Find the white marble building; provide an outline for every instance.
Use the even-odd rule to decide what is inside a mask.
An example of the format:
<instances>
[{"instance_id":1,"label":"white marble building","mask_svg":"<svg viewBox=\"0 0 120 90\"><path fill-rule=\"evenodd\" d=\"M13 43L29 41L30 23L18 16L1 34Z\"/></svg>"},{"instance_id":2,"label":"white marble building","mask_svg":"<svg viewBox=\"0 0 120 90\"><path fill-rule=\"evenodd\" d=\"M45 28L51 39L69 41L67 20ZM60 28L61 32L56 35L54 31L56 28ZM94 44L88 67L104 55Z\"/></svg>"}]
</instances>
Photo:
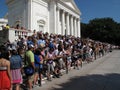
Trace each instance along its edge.
<instances>
[{"instance_id":1,"label":"white marble building","mask_svg":"<svg viewBox=\"0 0 120 90\"><path fill-rule=\"evenodd\" d=\"M0 18L0 30L2 30L2 26L6 26L6 25L8 22L8 20L3 18Z\"/></svg>"},{"instance_id":2,"label":"white marble building","mask_svg":"<svg viewBox=\"0 0 120 90\"><path fill-rule=\"evenodd\" d=\"M26 28L26 29L40 31L52 33L61 34L65 35L65 34L69 35L73 35L77 37L81 37L80 28L80 17L81 13L79 9L77 7L74 1L75 0L6 0L6 2L8 6L8 24L11 26L15 26L17 24L21 24L19 25Z\"/></svg>"}]
</instances>

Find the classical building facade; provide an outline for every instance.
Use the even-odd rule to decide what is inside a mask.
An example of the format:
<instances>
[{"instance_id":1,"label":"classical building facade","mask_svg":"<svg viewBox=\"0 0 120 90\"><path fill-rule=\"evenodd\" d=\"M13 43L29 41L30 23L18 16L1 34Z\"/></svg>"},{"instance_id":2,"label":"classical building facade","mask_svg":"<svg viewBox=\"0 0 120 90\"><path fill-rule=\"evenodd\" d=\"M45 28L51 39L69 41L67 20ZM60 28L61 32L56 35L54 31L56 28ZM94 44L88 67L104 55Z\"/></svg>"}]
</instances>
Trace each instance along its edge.
<instances>
[{"instance_id":1,"label":"classical building facade","mask_svg":"<svg viewBox=\"0 0 120 90\"><path fill-rule=\"evenodd\" d=\"M8 22L8 20L3 18L0 18L0 30L2 30L2 26L6 26L6 25Z\"/></svg>"},{"instance_id":2,"label":"classical building facade","mask_svg":"<svg viewBox=\"0 0 120 90\"><path fill-rule=\"evenodd\" d=\"M81 37L80 28L80 17L81 13L79 9L77 7L74 1L75 0L6 0L6 2L8 6L8 23L10 26L14 26L18 24L21 26L26 28L26 29L39 31L52 33L65 35L73 35L77 37Z\"/></svg>"}]
</instances>

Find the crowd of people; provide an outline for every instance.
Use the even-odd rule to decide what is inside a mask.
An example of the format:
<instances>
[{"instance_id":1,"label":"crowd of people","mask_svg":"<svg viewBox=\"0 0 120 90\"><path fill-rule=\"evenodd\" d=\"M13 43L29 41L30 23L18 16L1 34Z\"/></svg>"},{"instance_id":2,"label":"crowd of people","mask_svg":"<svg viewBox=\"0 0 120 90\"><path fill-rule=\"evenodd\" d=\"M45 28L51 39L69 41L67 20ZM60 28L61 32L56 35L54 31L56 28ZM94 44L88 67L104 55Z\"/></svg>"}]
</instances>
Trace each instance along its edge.
<instances>
[{"instance_id":1,"label":"crowd of people","mask_svg":"<svg viewBox=\"0 0 120 90\"><path fill-rule=\"evenodd\" d=\"M13 42L8 41L2 45L0 47L0 90L9 90L15 86L15 90L20 90L20 85L24 83L24 79L26 79L26 81L25 86L31 90L36 85L40 85L41 87L41 81L43 77L47 77L47 81L52 81L52 78L59 78L63 75L62 70L65 70L68 74L71 69L71 67L78 70L82 67L82 62L84 62L88 63L92 62L98 58L104 56L110 50L111 46L110 44L96 41L89 39L84 39L77 37L76 37L69 35L61 35L45 33L41 32L36 32L34 29L34 32L32 36L28 36L20 37Z\"/></svg>"}]
</instances>

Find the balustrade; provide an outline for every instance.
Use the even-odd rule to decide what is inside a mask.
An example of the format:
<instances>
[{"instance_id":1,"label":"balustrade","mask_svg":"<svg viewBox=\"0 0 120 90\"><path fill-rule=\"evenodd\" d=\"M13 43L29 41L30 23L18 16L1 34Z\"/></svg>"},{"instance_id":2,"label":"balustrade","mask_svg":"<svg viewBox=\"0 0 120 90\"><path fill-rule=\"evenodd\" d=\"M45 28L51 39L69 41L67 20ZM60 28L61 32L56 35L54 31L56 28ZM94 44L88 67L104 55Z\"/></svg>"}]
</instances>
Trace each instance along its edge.
<instances>
[{"instance_id":1,"label":"balustrade","mask_svg":"<svg viewBox=\"0 0 120 90\"><path fill-rule=\"evenodd\" d=\"M23 37L24 39L24 36L28 36L32 35L32 32L29 30L17 29L11 28L8 30L4 30L0 31L0 42L3 42L1 43L8 41L6 40L10 40L10 42L14 42L16 38L17 40L19 37Z\"/></svg>"},{"instance_id":2,"label":"balustrade","mask_svg":"<svg viewBox=\"0 0 120 90\"><path fill-rule=\"evenodd\" d=\"M32 32L29 30L18 29L10 28L10 30L8 30L14 32L14 35L17 36L23 36L21 37L25 36L29 36Z\"/></svg>"}]
</instances>

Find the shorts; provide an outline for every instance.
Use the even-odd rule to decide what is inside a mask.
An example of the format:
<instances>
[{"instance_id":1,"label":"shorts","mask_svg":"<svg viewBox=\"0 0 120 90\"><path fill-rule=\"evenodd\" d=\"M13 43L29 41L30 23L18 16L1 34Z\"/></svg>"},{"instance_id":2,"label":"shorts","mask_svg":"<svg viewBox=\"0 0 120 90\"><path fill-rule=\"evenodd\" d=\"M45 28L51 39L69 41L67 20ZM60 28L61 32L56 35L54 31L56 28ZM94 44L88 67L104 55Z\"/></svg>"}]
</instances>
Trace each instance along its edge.
<instances>
[{"instance_id":1,"label":"shorts","mask_svg":"<svg viewBox=\"0 0 120 90\"><path fill-rule=\"evenodd\" d=\"M70 62L72 62L71 57L67 57L67 61Z\"/></svg>"},{"instance_id":2,"label":"shorts","mask_svg":"<svg viewBox=\"0 0 120 90\"><path fill-rule=\"evenodd\" d=\"M27 76L28 81L32 82L34 79L34 73L33 75Z\"/></svg>"},{"instance_id":3,"label":"shorts","mask_svg":"<svg viewBox=\"0 0 120 90\"><path fill-rule=\"evenodd\" d=\"M63 60L64 59L59 59L58 62L59 68L62 69L64 68L65 64Z\"/></svg>"},{"instance_id":4,"label":"shorts","mask_svg":"<svg viewBox=\"0 0 120 90\"><path fill-rule=\"evenodd\" d=\"M39 71L39 67L35 67L35 73L37 74Z\"/></svg>"},{"instance_id":5,"label":"shorts","mask_svg":"<svg viewBox=\"0 0 120 90\"><path fill-rule=\"evenodd\" d=\"M49 74L51 71L54 72L54 68L53 64L47 63L47 67Z\"/></svg>"},{"instance_id":6,"label":"shorts","mask_svg":"<svg viewBox=\"0 0 120 90\"><path fill-rule=\"evenodd\" d=\"M41 63L39 67L35 67L35 74L37 74L42 73L43 69L43 65Z\"/></svg>"}]
</instances>

